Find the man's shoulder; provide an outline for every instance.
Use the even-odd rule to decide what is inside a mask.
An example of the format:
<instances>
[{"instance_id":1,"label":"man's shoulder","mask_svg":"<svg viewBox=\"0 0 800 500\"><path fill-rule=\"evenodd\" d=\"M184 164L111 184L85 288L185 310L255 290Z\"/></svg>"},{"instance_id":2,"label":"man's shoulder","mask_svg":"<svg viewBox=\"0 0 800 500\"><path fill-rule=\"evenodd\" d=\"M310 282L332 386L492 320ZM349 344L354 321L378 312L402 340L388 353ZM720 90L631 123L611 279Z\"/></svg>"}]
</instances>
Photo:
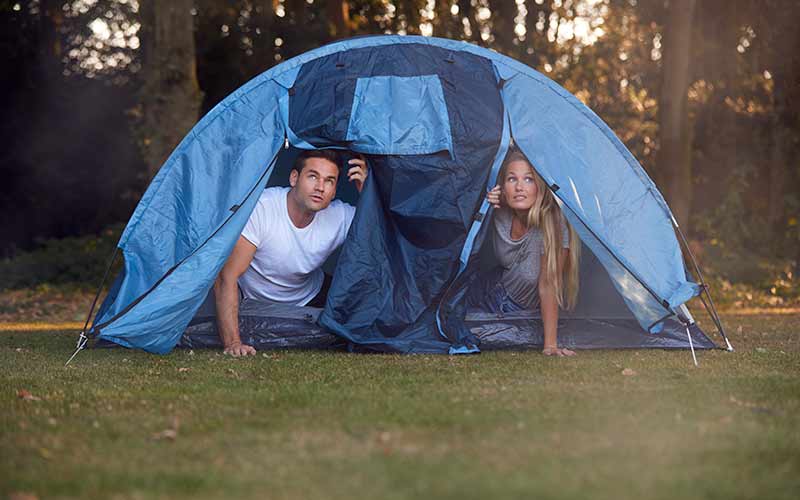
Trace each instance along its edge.
<instances>
[{"instance_id":1,"label":"man's shoulder","mask_svg":"<svg viewBox=\"0 0 800 500\"><path fill-rule=\"evenodd\" d=\"M284 201L289 188L277 186L267 188L262 192L257 203L257 206L263 209L267 207L279 206L279 202Z\"/></svg>"},{"instance_id":2,"label":"man's shoulder","mask_svg":"<svg viewBox=\"0 0 800 500\"><path fill-rule=\"evenodd\" d=\"M345 202L339 199L333 199L329 205L325 210L347 210L355 208L348 203Z\"/></svg>"},{"instance_id":3,"label":"man's shoulder","mask_svg":"<svg viewBox=\"0 0 800 500\"><path fill-rule=\"evenodd\" d=\"M324 217L336 220L340 222L352 217L355 211L355 207L347 203L334 198L328 206L319 213L324 213Z\"/></svg>"},{"instance_id":4,"label":"man's shoulder","mask_svg":"<svg viewBox=\"0 0 800 500\"><path fill-rule=\"evenodd\" d=\"M260 195L259 201L272 200L286 195L290 188L281 186L275 186L266 188Z\"/></svg>"}]
</instances>

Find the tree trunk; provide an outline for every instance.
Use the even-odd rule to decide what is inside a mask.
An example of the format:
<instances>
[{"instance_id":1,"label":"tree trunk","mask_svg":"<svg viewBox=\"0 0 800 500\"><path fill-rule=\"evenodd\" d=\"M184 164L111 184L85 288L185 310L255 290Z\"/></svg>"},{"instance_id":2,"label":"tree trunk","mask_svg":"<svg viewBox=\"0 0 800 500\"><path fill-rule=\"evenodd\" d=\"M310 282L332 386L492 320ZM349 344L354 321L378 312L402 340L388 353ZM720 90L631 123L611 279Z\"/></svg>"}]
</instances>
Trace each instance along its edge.
<instances>
[{"instance_id":1,"label":"tree trunk","mask_svg":"<svg viewBox=\"0 0 800 500\"><path fill-rule=\"evenodd\" d=\"M463 27L460 22L456 22L456 17L452 15L451 9L453 4L453 0L438 0L435 5L435 16L433 22L433 36L460 39L459 33L463 31Z\"/></svg>"},{"instance_id":2,"label":"tree trunk","mask_svg":"<svg viewBox=\"0 0 800 500\"><path fill-rule=\"evenodd\" d=\"M421 0L405 0L407 1L395 2L396 8L395 30L405 29L407 35L420 35L420 24L421 18L420 11L421 5ZM399 23L400 19L405 19L405 26Z\"/></svg>"},{"instance_id":3,"label":"tree trunk","mask_svg":"<svg viewBox=\"0 0 800 500\"><path fill-rule=\"evenodd\" d=\"M769 158L768 163L769 167L767 205L767 218L773 250L777 251L785 241L786 236L785 205L786 184L792 163L792 159L796 157L793 136L793 131L797 126L796 112L793 108L793 102L798 94L798 86L793 86L793 80L796 76L800 65L793 65L788 62L783 65L776 65L772 71L773 90L772 95L772 110L770 123ZM800 36L796 35L793 41L800 42ZM774 43L773 47L779 47L779 43Z\"/></svg>"},{"instance_id":4,"label":"tree trunk","mask_svg":"<svg viewBox=\"0 0 800 500\"><path fill-rule=\"evenodd\" d=\"M505 0L490 0L489 4L491 12L492 28L492 32L494 36L494 47L503 54L514 56L518 47L513 44L516 37L514 20L517 14L518 9L515 3Z\"/></svg>"},{"instance_id":5,"label":"tree trunk","mask_svg":"<svg viewBox=\"0 0 800 500\"><path fill-rule=\"evenodd\" d=\"M255 30L253 49L253 58L255 62L252 69L248 73L248 79L253 77L275 64L274 56L275 50L274 15L272 0L260 0L255 5L253 14Z\"/></svg>"},{"instance_id":6,"label":"tree trunk","mask_svg":"<svg viewBox=\"0 0 800 500\"><path fill-rule=\"evenodd\" d=\"M197 78L195 58L194 21L191 12L194 0L155 0L141 3L144 84L142 92L143 118L143 153L150 178L154 175L180 141L197 121L202 98Z\"/></svg>"},{"instance_id":7,"label":"tree trunk","mask_svg":"<svg viewBox=\"0 0 800 500\"><path fill-rule=\"evenodd\" d=\"M40 39L39 52L39 67L45 79L61 78L61 61L63 54L61 27L64 21L63 17L62 2L58 2L51 0L41 0L40 9L39 35Z\"/></svg>"},{"instance_id":8,"label":"tree trunk","mask_svg":"<svg viewBox=\"0 0 800 500\"><path fill-rule=\"evenodd\" d=\"M329 23L329 30L332 39L339 39L351 36L352 31L349 13L349 2L346 0L328 0L327 5L327 12Z\"/></svg>"},{"instance_id":9,"label":"tree trunk","mask_svg":"<svg viewBox=\"0 0 800 500\"><path fill-rule=\"evenodd\" d=\"M530 65L542 71L544 64L555 59L550 54L553 44L550 44L547 38L547 28L552 10L552 5L549 0L544 2L540 5L533 0L526 0L525 2L527 13L525 21L526 31L526 35L525 48L531 47L534 53L530 54L525 53L524 60ZM544 20L544 26L540 32L536 26L541 15Z\"/></svg>"},{"instance_id":10,"label":"tree trunk","mask_svg":"<svg viewBox=\"0 0 800 500\"><path fill-rule=\"evenodd\" d=\"M473 9L470 0L458 0L459 12L463 19L466 19L470 30L469 40L482 45L485 45L480 36L480 28L475 17Z\"/></svg>"},{"instance_id":11,"label":"tree trunk","mask_svg":"<svg viewBox=\"0 0 800 500\"><path fill-rule=\"evenodd\" d=\"M773 120L771 136L769 167L769 181L767 205L767 219L771 235L770 239L774 246L782 241L785 228L783 221L784 199L784 187L786 180L787 159L785 153L785 149L790 140L789 135L779 120Z\"/></svg>"},{"instance_id":12,"label":"tree trunk","mask_svg":"<svg viewBox=\"0 0 800 500\"><path fill-rule=\"evenodd\" d=\"M659 108L660 147L657 160L657 176L662 182L662 188L674 215L686 234L690 232L689 223L692 193L691 149L692 129L689 122L687 93L689 84L690 66L690 47L695 0L670 0L667 23L665 27L663 50L663 77Z\"/></svg>"}]
</instances>

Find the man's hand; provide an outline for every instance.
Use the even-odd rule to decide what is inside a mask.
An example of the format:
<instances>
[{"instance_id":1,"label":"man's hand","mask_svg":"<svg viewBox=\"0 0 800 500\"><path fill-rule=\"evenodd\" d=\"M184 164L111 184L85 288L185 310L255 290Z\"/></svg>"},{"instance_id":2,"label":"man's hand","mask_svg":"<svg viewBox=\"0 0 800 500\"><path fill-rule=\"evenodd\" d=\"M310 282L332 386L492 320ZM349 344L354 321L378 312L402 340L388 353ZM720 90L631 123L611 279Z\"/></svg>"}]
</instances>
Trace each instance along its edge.
<instances>
[{"instance_id":1,"label":"man's hand","mask_svg":"<svg viewBox=\"0 0 800 500\"><path fill-rule=\"evenodd\" d=\"M354 182L359 193L362 191L364 183L368 174L368 169L365 161L362 157L350 159L348 162L349 168L347 173L349 181Z\"/></svg>"},{"instance_id":2,"label":"man's hand","mask_svg":"<svg viewBox=\"0 0 800 500\"><path fill-rule=\"evenodd\" d=\"M224 352L225 355L230 355L236 357L252 355L256 354L255 348L249 345L243 344L241 342L237 342L225 347Z\"/></svg>"},{"instance_id":3,"label":"man's hand","mask_svg":"<svg viewBox=\"0 0 800 500\"><path fill-rule=\"evenodd\" d=\"M545 347L542 352L546 356L550 356L565 357L574 356L576 353L573 351L566 348L550 347Z\"/></svg>"},{"instance_id":4,"label":"man's hand","mask_svg":"<svg viewBox=\"0 0 800 500\"><path fill-rule=\"evenodd\" d=\"M496 186L488 191L486 197L487 201L496 208L499 208L501 203L501 190L500 186Z\"/></svg>"}]
</instances>

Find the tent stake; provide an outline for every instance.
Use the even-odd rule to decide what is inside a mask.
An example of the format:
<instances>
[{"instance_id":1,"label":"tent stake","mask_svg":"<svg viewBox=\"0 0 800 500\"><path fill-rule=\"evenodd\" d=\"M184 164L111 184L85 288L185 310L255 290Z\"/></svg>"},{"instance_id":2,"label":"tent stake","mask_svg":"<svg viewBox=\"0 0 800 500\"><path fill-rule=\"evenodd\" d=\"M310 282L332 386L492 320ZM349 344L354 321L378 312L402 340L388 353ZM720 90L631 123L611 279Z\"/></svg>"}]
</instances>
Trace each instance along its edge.
<instances>
[{"instance_id":1,"label":"tent stake","mask_svg":"<svg viewBox=\"0 0 800 500\"><path fill-rule=\"evenodd\" d=\"M81 331L77 344L75 352L72 355L67 361L64 366L68 366L69 364L85 346L88 341L88 337L85 335L85 331Z\"/></svg>"},{"instance_id":2,"label":"tent stake","mask_svg":"<svg viewBox=\"0 0 800 500\"><path fill-rule=\"evenodd\" d=\"M698 366L698 364L695 352L693 345L693 342L691 334L688 325L685 325L686 330L688 339L689 341L691 352L693 360L695 366Z\"/></svg>"}]
</instances>

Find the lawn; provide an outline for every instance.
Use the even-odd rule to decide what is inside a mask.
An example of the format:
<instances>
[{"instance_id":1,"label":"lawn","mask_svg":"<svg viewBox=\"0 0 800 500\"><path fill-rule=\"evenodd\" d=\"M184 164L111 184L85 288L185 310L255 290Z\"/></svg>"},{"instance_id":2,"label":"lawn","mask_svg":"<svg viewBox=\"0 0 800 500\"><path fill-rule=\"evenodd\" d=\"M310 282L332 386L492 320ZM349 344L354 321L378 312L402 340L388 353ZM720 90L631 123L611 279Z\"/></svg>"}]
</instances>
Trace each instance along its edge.
<instances>
[{"instance_id":1,"label":"lawn","mask_svg":"<svg viewBox=\"0 0 800 500\"><path fill-rule=\"evenodd\" d=\"M68 368L63 367L75 344L75 331L0 323L0 497L29 494L31 498L527 498L623 499L628 498L798 498L800 492L800 320L795 314L730 315L722 316L737 352L698 352L700 367L693 367L689 351L584 351L572 359L546 358L535 352L498 352L466 357L369 355L317 352L265 352L247 360L226 358L214 351L177 351L166 357L121 349L83 351Z\"/></svg>"}]
</instances>

